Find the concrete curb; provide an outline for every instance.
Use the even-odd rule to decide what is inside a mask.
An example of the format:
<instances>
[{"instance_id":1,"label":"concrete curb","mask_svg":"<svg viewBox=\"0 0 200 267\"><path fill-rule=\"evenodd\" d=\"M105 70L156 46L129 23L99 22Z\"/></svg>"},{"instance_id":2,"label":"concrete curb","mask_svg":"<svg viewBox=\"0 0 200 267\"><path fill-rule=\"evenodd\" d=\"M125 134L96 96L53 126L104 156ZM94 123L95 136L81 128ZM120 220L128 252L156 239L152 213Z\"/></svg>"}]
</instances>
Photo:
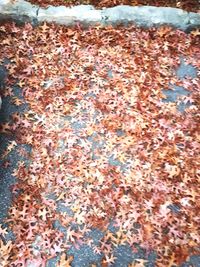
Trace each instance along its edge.
<instances>
[{"instance_id":1,"label":"concrete curb","mask_svg":"<svg viewBox=\"0 0 200 267\"><path fill-rule=\"evenodd\" d=\"M47 8L42 8L23 0L15 0L12 4L10 0L0 0L0 20L13 20L17 22L30 22L36 25L45 21L58 23L58 24L70 26L79 23L85 26L101 24L104 25L135 24L139 26L146 27L168 25L186 31L188 31L194 28L200 27L200 13L187 12L180 9L167 7L158 7L146 6L134 7L121 5L111 8L107 8L100 10L95 9L92 5L82 5L71 7L60 6L58 7L50 6Z\"/></svg>"}]
</instances>

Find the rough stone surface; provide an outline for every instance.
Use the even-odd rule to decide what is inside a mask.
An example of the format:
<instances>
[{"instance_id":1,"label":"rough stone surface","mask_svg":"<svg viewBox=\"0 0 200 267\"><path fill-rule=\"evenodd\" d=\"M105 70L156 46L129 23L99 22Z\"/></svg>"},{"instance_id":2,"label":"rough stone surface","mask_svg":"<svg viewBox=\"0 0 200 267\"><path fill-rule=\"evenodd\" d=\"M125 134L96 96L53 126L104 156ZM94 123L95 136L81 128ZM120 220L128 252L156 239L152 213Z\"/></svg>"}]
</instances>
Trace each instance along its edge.
<instances>
[{"instance_id":1,"label":"rough stone surface","mask_svg":"<svg viewBox=\"0 0 200 267\"><path fill-rule=\"evenodd\" d=\"M81 5L80 6L76 6L72 8L68 8L64 6L56 7L50 6L49 8L45 9L39 9L38 16L38 21L41 22L45 21L52 22L56 22L63 25L72 25L76 23L76 22L80 22L84 24L85 25L89 25L96 24L101 21L101 11L99 10L95 10L93 6Z\"/></svg>"},{"instance_id":2,"label":"rough stone surface","mask_svg":"<svg viewBox=\"0 0 200 267\"><path fill-rule=\"evenodd\" d=\"M33 5L30 3L23 0L17 0L13 3L10 2L12 1L6 0L0 0L0 20L9 20L9 19L13 20L17 22L35 22L33 21L37 20L37 15L39 7L40 6Z\"/></svg>"},{"instance_id":3,"label":"rough stone surface","mask_svg":"<svg viewBox=\"0 0 200 267\"><path fill-rule=\"evenodd\" d=\"M111 24L109 23L119 24L120 22L125 23L135 22L139 26L147 27L156 26L160 26L164 24L170 25L184 30L187 29L189 22L189 16L188 12L179 9L167 7L165 8L160 8L149 6L138 7L122 6L118 6L106 9L102 12L106 23ZM200 15L199 17L199 25L200 23Z\"/></svg>"},{"instance_id":4,"label":"rough stone surface","mask_svg":"<svg viewBox=\"0 0 200 267\"><path fill-rule=\"evenodd\" d=\"M97 24L101 24L106 25L111 24L113 25L133 23L139 26L146 27L168 25L187 31L200 26L200 13L187 12L180 9L167 7L158 7L146 6L134 7L122 5L110 8L106 8L102 10L96 10L92 5L82 5L71 7L60 6L58 7L50 6L47 8L41 8L23 0L17 0L13 3L8 0L0 0L0 20L6 20L11 19L20 22L29 22L36 24L41 23L45 21L49 22L53 22L64 25L73 25L78 22L85 26Z\"/></svg>"}]
</instances>

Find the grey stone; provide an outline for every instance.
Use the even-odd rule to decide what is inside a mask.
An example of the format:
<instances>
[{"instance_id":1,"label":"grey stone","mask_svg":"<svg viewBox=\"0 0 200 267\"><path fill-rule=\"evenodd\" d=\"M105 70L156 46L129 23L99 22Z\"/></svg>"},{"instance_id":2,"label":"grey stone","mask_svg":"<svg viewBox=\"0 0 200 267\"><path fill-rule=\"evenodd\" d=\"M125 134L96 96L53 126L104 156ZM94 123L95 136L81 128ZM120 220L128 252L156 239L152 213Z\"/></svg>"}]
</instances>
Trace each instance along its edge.
<instances>
[{"instance_id":1,"label":"grey stone","mask_svg":"<svg viewBox=\"0 0 200 267\"><path fill-rule=\"evenodd\" d=\"M99 24L106 25L110 25L127 24L131 23L144 27L151 27L153 26L158 27L162 25L169 25L186 31L191 30L194 28L200 27L200 13L187 12L180 9L167 7L158 7L148 6L134 7L122 5L110 8L106 8L101 10L96 10L92 5L82 5L71 7L60 6L58 7L50 6L47 8L41 8L23 0L17 0L13 3L9 0L0 0L0 20L5 20L10 19L21 22L30 22L34 24L41 23L45 21L49 22L53 22L64 25L72 25L79 23L86 26Z\"/></svg>"},{"instance_id":2,"label":"grey stone","mask_svg":"<svg viewBox=\"0 0 200 267\"><path fill-rule=\"evenodd\" d=\"M0 3L0 21L5 20L11 20L9 19L19 22L34 22L34 20L37 20L37 15L39 7L28 2L23 0L17 0L12 3L11 1L7 0L1 0Z\"/></svg>"},{"instance_id":3,"label":"grey stone","mask_svg":"<svg viewBox=\"0 0 200 267\"><path fill-rule=\"evenodd\" d=\"M51 6L46 9L40 8L38 14L38 21L41 22L45 21L52 22L52 21L63 25L73 25L78 22L83 24L85 25L89 25L96 24L101 21L101 11L99 10L95 10L93 6L89 5L79 5L81 6L77 6L70 8L68 8L64 6L56 7Z\"/></svg>"},{"instance_id":4,"label":"grey stone","mask_svg":"<svg viewBox=\"0 0 200 267\"><path fill-rule=\"evenodd\" d=\"M130 23L134 23L139 26L148 27L165 25L169 25L183 30L187 30L190 24L193 23L192 25L200 25L200 15L195 13L189 13L180 9L167 7L159 7L161 8L150 6L135 7L125 6L118 6L106 9L102 11L103 19L104 24L111 24ZM195 21L190 22L192 17Z\"/></svg>"},{"instance_id":5,"label":"grey stone","mask_svg":"<svg viewBox=\"0 0 200 267\"><path fill-rule=\"evenodd\" d=\"M111 8L106 8L102 10L97 10L92 6L81 5L69 8L63 6L59 7L50 7L46 9L40 8L38 14L38 22L47 21L53 21L65 25L73 25L78 22L84 25L91 25L100 23L104 25L112 24L112 25L132 23L139 26L148 27L166 25L168 25L185 30L191 29L195 27L200 26L200 14L194 13L189 13L180 9L173 8L167 7L154 7L150 6L134 7L122 5Z\"/></svg>"},{"instance_id":6,"label":"grey stone","mask_svg":"<svg viewBox=\"0 0 200 267\"><path fill-rule=\"evenodd\" d=\"M200 13L198 13L190 12L189 14L188 12L189 20L189 24L187 28L188 28L188 30L200 27Z\"/></svg>"}]
</instances>

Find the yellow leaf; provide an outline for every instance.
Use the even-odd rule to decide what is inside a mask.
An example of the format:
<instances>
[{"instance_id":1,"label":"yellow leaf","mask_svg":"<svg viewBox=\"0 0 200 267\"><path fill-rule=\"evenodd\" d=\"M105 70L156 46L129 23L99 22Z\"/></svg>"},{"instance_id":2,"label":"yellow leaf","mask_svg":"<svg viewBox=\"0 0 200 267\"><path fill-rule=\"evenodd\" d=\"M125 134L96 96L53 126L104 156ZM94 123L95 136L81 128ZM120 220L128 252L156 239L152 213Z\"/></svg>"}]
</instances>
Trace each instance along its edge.
<instances>
[{"instance_id":1,"label":"yellow leaf","mask_svg":"<svg viewBox=\"0 0 200 267\"><path fill-rule=\"evenodd\" d=\"M134 262L128 265L130 266L127 267L145 267L145 264L149 262L148 261L143 259L137 259L135 260L134 261Z\"/></svg>"},{"instance_id":2,"label":"yellow leaf","mask_svg":"<svg viewBox=\"0 0 200 267\"><path fill-rule=\"evenodd\" d=\"M171 267L175 265L176 267L175 260L175 255L173 252L169 260L167 267Z\"/></svg>"},{"instance_id":3,"label":"yellow leaf","mask_svg":"<svg viewBox=\"0 0 200 267\"><path fill-rule=\"evenodd\" d=\"M63 253L60 258L59 262L57 263L56 267L71 267L71 263L73 260L73 256L69 256L69 259L66 255L66 253Z\"/></svg>"},{"instance_id":4,"label":"yellow leaf","mask_svg":"<svg viewBox=\"0 0 200 267\"><path fill-rule=\"evenodd\" d=\"M195 29L197 30L193 30L191 33L192 35L196 37L196 36L200 36L200 29Z\"/></svg>"},{"instance_id":5,"label":"yellow leaf","mask_svg":"<svg viewBox=\"0 0 200 267\"><path fill-rule=\"evenodd\" d=\"M9 266L8 264L9 262L10 253L12 249L12 245L13 246L11 241L8 241L5 245L4 243L0 238L0 267Z\"/></svg>"},{"instance_id":6,"label":"yellow leaf","mask_svg":"<svg viewBox=\"0 0 200 267\"><path fill-rule=\"evenodd\" d=\"M19 106L23 104L23 101L20 99L16 97L13 97L13 101L12 101L14 105Z\"/></svg>"},{"instance_id":7,"label":"yellow leaf","mask_svg":"<svg viewBox=\"0 0 200 267\"><path fill-rule=\"evenodd\" d=\"M171 28L172 27L167 26L163 26L159 28L157 32L160 37L162 37L168 34L169 32L170 34Z\"/></svg>"},{"instance_id":8,"label":"yellow leaf","mask_svg":"<svg viewBox=\"0 0 200 267\"><path fill-rule=\"evenodd\" d=\"M43 32L45 32L49 29L49 25L48 27L46 22L44 22L42 26L39 27L41 28Z\"/></svg>"}]
</instances>

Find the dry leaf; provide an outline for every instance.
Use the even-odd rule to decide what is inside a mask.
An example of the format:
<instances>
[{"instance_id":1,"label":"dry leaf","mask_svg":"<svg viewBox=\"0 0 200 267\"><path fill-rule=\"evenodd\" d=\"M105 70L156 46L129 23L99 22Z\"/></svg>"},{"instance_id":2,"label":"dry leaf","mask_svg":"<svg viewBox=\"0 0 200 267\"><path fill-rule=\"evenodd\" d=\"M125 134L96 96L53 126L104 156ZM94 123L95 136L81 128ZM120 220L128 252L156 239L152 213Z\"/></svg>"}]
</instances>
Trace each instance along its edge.
<instances>
[{"instance_id":1,"label":"dry leaf","mask_svg":"<svg viewBox=\"0 0 200 267\"><path fill-rule=\"evenodd\" d=\"M71 263L73 260L73 256L71 256L67 257L66 253L62 253L64 254L61 254L60 259L56 266L57 267L71 267Z\"/></svg>"}]
</instances>

